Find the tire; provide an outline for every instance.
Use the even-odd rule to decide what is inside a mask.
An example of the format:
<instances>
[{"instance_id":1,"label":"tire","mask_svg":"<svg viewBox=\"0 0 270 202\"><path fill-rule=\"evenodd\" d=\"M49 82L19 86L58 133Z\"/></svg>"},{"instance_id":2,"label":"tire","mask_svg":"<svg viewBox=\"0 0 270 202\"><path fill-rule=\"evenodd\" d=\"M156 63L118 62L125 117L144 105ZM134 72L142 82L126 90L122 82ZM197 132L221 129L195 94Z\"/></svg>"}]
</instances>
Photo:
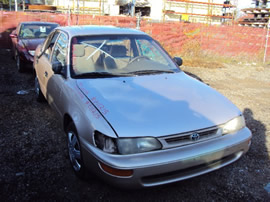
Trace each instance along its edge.
<instances>
[{"instance_id":1,"label":"tire","mask_svg":"<svg viewBox=\"0 0 270 202\"><path fill-rule=\"evenodd\" d=\"M85 179L85 168L81 152L81 147L80 143L75 126L73 123L70 123L67 128L66 132L67 136L68 149L68 153L71 165L73 170L78 178L83 179Z\"/></svg>"},{"instance_id":2,"label":"tire","mask_svg":"<svg viewBox=\"0 0 270 202\"><path fill-rule=\"evenodd\" d=\"M38 79L39 78L35 77L35 92L36 100L39 102L44 102L45 100L45 98L43 94L40 89L40 85L39 84Z\"/></svg>"},{"instance_id":3,"label":"tire","mask_svg":"<svg viewBox=\"0 0 270 202\"><path fill-rule=\"evenodd\" d=\"M19 73L20 71L20 73L24 72L25 68L23 67L25 66L23 62L21 60L19 56L18 52L16 52L16 66Z\"/></svg>"},{"instance_id":4,"label":"tire","mask_svg":"<svg viewBox=\"0 0 270 202\"><path fill-rule=\"evenodd\" d=\"M11 56L12 60L15 60L16 58L15 52L12 46L11 51Z\"/></svg>"}]
</instances>

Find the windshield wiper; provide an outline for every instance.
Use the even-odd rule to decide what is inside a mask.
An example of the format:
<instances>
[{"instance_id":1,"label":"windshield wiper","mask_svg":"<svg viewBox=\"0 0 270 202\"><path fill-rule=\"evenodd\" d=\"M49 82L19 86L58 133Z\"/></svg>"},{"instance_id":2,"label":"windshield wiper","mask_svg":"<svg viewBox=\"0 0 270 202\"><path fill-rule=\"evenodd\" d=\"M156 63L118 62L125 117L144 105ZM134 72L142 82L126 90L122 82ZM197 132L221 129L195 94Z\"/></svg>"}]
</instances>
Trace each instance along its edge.
<instances>
[{"instance_id":1,"label":"windshield wiper","mask_svg":"<svg viewBox=\"0 0 270 202\"><path fill-rule=\"evenodd\" d=\"M116 74L107 72L89 72L85 73L79 74L73 76L73 78L106 78L119 77L123 77L132 76L134 75L128 74L118 74L120 73Z\"/></svg>"},{"instance_id":2,"label":"windshield wiper","mask_svg":"<svg viewBox=\"0 0 270 202\"><path fill-rule=\"evenodd\" d=\"M136 71L128 72L129 74L144 75L151 74L155 74L170 73L175 73L174 71L170 70L140 70Z\"/></svg>"}]
</instances>

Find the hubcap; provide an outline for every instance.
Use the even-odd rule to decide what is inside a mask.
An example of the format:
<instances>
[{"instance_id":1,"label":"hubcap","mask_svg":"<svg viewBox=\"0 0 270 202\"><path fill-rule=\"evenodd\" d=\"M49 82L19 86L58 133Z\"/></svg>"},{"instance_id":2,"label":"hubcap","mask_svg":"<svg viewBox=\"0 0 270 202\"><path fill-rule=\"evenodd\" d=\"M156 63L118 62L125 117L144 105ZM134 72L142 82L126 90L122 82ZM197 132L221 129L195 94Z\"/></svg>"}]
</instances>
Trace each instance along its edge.
<instances>
[{"instance_id":1,"label":"hubcap","mask_svg":"<svg viewBox=\"0 0 270 202\"><path fill-rule=\"evenodd\" d=\"M81 168L81 157L80 146L77 138L75 134L71 131L69 131L68 134L68 143L69 155L71 163L75 171L79 171Z\"/></svg>"}]
</instances>

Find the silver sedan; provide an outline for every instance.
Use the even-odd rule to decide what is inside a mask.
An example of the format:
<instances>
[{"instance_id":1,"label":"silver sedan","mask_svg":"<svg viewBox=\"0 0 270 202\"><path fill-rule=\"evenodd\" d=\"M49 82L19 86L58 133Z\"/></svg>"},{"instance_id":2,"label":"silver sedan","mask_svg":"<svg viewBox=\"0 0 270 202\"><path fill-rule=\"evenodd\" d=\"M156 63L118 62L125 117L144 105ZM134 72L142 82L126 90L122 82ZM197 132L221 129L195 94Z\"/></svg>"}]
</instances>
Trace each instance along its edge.
<instances>
[{"instance_id":1,"label":"silver sedan","mask_svg":"<svg viewBox=\"0 0 270 202\"><path fill-rule=\"evenodd\" d=\"M41 101L45 98L55 111L66 134L70 160L73 169L76 175L82 178L89 172L98 176L108 182L118 186L131 188L156 186L186 179L216 170L237 160L249 149L251 142L251 131L246 127L244 118L240 110L221 94L203 83L192 78L179 69L183 61L178 56L172 59L160 45L148 35L140 31L131 29L101 26L57 27L35 51L34 66L36 72L35 85L37 100Z\"/></svg>"}]
</instances>

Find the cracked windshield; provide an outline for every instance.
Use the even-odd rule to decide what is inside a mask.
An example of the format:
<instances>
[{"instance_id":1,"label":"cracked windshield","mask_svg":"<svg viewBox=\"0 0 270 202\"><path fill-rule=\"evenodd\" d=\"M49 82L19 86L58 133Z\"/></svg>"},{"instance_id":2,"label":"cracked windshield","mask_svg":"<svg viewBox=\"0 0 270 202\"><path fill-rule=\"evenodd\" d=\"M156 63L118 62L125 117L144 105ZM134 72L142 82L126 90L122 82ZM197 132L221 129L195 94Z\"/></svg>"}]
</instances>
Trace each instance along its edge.
<instances>
[{"instance_id":1,"label":"cracked windshield","mask_svg":"<svg viewBox=\"0 0 270 202\"><path fill-rule=\"evenodd\" d=\"M146 36L115 36L110 35L106 36L85 36L77 37L72 39L72 70L73 76L88 75L94 74L127 75L171 73L178 72L179 69L159 45L152 39Z\"/></svg>"}]
</instances>

